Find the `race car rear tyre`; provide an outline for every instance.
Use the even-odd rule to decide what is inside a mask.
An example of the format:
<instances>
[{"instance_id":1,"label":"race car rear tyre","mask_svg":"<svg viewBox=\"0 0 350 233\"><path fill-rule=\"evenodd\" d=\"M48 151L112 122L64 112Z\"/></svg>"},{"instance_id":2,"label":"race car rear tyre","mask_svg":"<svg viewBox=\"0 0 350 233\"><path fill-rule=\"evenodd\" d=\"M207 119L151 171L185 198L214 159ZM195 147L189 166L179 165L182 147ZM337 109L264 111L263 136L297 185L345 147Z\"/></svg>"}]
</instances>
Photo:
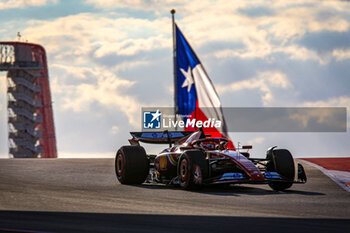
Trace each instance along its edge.
<instances>
[{"instance_id":1,"label":"race car rear tyre","mask_svg":"<svg viewBox=\"0 0 350 233\"><path fill-rule=\"evenodd\" d=\"M278 181L270 182L269 185L273 190L278 191L282 191L289 188L293 185L293 182L295 174L295 169L294 160L291 154L288 150L284 149L274 149L273 151L271 160L268 162L267 167L267 171L272 172L276 172L280 174L283 178L291 181Z\"/></svg>"},{"instance_id":2,"label":"race car rear tyre","mask_svg":"<svg viewBox=\"0 0 350 233\"><path fill-rule=\"evenodd\" d=\"M118 151L116 155L115 162L115 170L117 178L121 184L139 184L143 183L146 179L148 175L149 171L149 161L146 153L143 147L139 146L122 146Z\"/></svg>"},{"instance_id":3,"label":"race car rear tyre","mask_svg":"<svg viewBox=\"0 0 350 233\"><path fill-rule=\"evenodd\" d=\"M179 160L178 165L177 172L180 186L184 189L191 189L200 187L203 183L203 179L207 178L208 174L209 165L204 152L194 150L192 151L187 151L182 154Z\"/></svg>"}]
</instances>

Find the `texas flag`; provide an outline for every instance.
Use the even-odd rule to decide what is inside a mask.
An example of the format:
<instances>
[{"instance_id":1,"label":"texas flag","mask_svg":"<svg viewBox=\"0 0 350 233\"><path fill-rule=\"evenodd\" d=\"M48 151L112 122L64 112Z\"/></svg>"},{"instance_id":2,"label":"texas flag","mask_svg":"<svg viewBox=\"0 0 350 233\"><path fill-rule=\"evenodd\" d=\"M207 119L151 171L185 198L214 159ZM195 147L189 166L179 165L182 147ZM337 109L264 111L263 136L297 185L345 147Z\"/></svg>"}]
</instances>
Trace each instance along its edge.
<instances>
[{"instance_id":1,"label":"texas flag","mask_svg":"<svg viewBox=\"0 0 350 233\"><path fill-rule=\"evenodd\" d=\"M188 42L176 24L175 23L176 37L176 67L175 90L176 95L175 97L177 114L188 116L183 119L184 121L195 118L197 120L205 121L209 119L213 119L218 120L222 123L220 128L211 127L207 128L203 128L204 132L212 137L224 137L230 140L228 147L234 148L233 144L228 135L219 97L212 83L200 61ZM186 128L185 131L192 131L197 130L192 128Z\"/></svg>"}]
</instances>

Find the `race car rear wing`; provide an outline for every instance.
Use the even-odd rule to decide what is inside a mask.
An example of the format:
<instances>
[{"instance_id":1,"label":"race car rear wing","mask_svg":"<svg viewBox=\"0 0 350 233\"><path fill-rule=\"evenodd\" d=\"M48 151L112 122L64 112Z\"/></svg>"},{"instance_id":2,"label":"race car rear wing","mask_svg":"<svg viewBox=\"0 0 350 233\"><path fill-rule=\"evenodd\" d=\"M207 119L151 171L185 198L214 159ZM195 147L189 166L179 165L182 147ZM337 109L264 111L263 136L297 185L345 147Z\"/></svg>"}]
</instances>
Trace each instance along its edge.
<instances>
[{"instance_id":1,"label":"race car rear wing","mask_svg":"<svg viewBox=\"0 0 350 233\"><path fill-rule=\"evenodd\" d=\"M133 136L132 137L129 141L131 145L139 145L139 142L147 143L160 144L169 144L171 148L171 144L174 143L180 139L189 135L193 133L194 132L180 131L166 131L168 130L161 132L157 131L157 132L153 131L141 132L131 132L129 133Z\"/></svg>"}]
</instances>

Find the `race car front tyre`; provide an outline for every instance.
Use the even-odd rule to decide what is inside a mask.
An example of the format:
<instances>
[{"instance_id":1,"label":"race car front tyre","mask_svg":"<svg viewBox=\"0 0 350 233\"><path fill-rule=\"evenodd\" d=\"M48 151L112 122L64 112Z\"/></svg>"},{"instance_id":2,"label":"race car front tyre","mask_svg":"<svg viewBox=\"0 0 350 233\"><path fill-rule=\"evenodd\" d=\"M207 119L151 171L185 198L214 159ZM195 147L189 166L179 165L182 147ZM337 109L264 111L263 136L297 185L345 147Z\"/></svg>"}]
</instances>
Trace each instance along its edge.
<instances>
[{"instance_id":1,"label":"race car front tyre","mask_svg":"<svg viewBox=\"0 0 350 233\"><path fill-rule=\"evenodd\" d=\"M267 167L267 171L272 172L276 172L280 174L284 179L291 180L289 181L274 181L269 183L269 185L273 190L278 191L282 191L291 187L293 184L294 177L295 173L294 160L291 154L288 150L284 149L274 149L273 151L271 160L268 162Z\"/></svg>"},{"instance_id":2,"label":"race car front tyre","mask_svg":"<svg viewBox=\"0 0 350 233\"><path fill-rule=\"evenodd\" d=\"M201 186L204 178L208 177L208 166L209 168L208 162L205 158L205 154L200 151L195 150L191 151L187 151L182 154L179 160L178 165L177 172L180 186L184 189L192 189Z\"/></svg>"},{"instance_id":3,"label":"race car front tyre","mask_svg":"<svg viewBox=\"0 0 350 233\"><path fill-rule=\"evenodd\" d=\"M117 178L121 184L139 184L143 183L146 179L148 175L149 171L149 161L146 153L143 147L139 146L122 146L118 151L116 155L115 162L115 170Z\"/></svg>"}]
</instances>

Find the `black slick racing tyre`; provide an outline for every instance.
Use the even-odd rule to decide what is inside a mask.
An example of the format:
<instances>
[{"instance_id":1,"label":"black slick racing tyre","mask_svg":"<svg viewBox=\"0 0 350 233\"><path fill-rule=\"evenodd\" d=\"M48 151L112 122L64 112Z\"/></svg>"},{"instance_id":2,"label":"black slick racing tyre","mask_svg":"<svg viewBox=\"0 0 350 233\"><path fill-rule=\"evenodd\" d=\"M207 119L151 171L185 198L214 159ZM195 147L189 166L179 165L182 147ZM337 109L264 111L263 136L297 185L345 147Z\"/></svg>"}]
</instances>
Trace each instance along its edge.
<instances>
[{"instance_id":1,"label":"black slick racing tyre","mask_svg":"<svg viewBox=\"0 0 350 233\"><path fill-rule=\"evenodd\" d=\"M273 190L278 191L282 191L289 188L293 185L293 182L295 174L294 160L291 154L288 150L284 149L274 149L273 151L271 160L268 162L267 167L267 171L272 172L276 172L280 174L283 178L291 181L274 181L269 183L269 185Z\"/></svg>"},{"instance_id":2,"label":"black slick racing tyre","mask_svg":"<svg viewBox=\"0 0 350 233\"><path fill-rule=\"evenodd\" d=\"M148 175L149 171L149 161L147 157L146 153L143 147L139 146L122 146L117 152L115 160L115 170L117 178L121 184L139 184L143 183L146 179Z\"/></svg>"},{"instance_id":3,"label":"black slick racing tyre","mask_svg":"<svg viewBox=\"0 0 350 233\"><path fill-rule=\"evenodd\" d=\"M205 157L205 153L197 150L193 150L191 151L187 151L182 154L179 160L178 165L177 172L180 186L184 189L191 189L200 187L203 183L203 179L207 178L209 165Z\"/></svg>"}]
</instances>

